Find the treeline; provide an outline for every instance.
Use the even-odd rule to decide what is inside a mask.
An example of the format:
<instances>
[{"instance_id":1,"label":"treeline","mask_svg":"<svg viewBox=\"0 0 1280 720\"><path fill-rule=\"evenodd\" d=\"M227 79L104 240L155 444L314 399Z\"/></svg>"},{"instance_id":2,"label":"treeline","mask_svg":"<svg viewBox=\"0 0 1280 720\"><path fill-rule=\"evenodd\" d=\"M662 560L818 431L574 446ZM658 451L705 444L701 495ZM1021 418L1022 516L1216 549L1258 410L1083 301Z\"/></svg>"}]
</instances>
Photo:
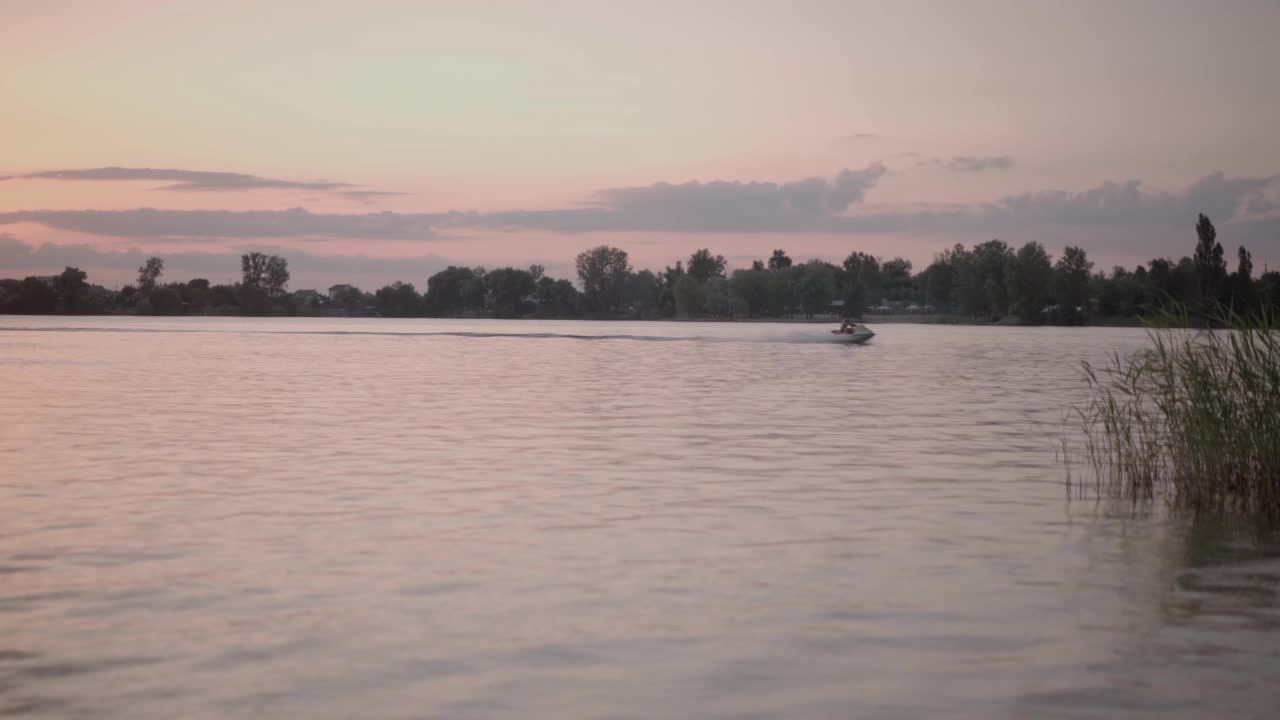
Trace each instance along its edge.
<instances>
[{"instance_id":1,"label":"treeline","mask_svg":"<svg viewBox=\"0 0 1280 720\"><path fill-rule=\"evenodd\" d=\"M287 291L290 276L287 260L279 256L250 252L241 256L242 281L237 283L213 285L208 279L198 278L185 282L160 283L164 270L163 259L151 257L139 269L137 282L116 291L88 283L85 271L68 266L59 276L30 276L20 280L0 279L0 314L121 314L167 315L200 314L240 315L294 314L296 310L294 299Z\"/></svg>"},{"instance_id":2,"label":"treeline","mask_svg":"<svg viewBox=\"0 0 1280 720\"><path fill-rule=\"evenodd\" d=\"M140 269L137 283L115 292L86 284L84 272L68 267L61 276L0 281L0 313L63 313L373 315L392 317L603 318L622 319L709 318L757 318L911 312L947 316L963 321L1077 324L1132 320L1172 302L1207 312L1223 304L1245 314L1265 306L1280 308L1280 272L1267 272L1254 279L1250 252L1238 247L1235 271L1228 272L1223 248L1209 219L1202 214L1196 226L1197 242L1193 255L1176 260L1156 258L1131 270L1116 266L1110 273L1096 272L1084 249L1068 246L1056 260L1036 241L1015 248L997 239L968 248L958 245L940 253L919 273L903 257L884 260L855 250L839 265L819 260L797 263L783 250L729 273L723 256L701 249L658 272L634 269L625 250L603 245L584 251L576 257L577 282L549 277L541 266L488 268L449 267L427 278L425 293L411 283L397 282L369 293L349 285L335 285L326 292L304 290L287 293L289 275L286 259L252 252L241 257L242 282L213 286L206 279L160 284L164 261L153 257Z\"/></svg>"}]
</instances>

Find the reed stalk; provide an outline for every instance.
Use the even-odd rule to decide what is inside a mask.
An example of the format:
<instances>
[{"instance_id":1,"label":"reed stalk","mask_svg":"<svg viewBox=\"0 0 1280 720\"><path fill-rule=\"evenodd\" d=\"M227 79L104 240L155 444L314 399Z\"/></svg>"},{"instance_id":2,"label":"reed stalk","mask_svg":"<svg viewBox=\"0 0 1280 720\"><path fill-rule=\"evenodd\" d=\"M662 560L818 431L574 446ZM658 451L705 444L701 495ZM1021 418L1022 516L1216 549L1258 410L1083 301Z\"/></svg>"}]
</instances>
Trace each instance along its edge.
<instances>
[{"instance_id":1,"label":"reed stalk","mask_svg":"<svg viewBox=\"0 0 1280 720\"><path fill-rule=\"evenodd\" d=\"M1075 411L1084 440L1077 448L1096 492L1145 500L1163 493L1176 505L1197 511L1237 511L1280 518L1280 335L1274 311L1243 315L1223 308L1201 329L1195 329L1185 308L1166 312L1148 326L1149 348L1130 356L1115 355L1104 365L1083 364L1091 394L1089 402ZM1087 486L1084 479L1070 480L1079 490Z\"/></svg>"}]
</instances>

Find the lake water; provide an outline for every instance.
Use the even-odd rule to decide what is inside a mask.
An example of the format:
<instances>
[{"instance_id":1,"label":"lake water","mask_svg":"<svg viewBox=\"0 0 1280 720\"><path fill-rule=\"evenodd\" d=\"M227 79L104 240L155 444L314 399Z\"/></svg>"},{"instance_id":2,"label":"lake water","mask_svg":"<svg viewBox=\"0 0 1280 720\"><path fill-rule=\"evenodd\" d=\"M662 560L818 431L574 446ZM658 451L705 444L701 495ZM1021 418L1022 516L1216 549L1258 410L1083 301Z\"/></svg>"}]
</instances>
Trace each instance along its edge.
<instances>
[{"instance_id":1,"label":"lake water","mask_svg":"<svg viewBox=\"0 0 1280 720\"><path fill-rule=\"evenodd\" d=\"M0 714L55 718L955 718L1274 717L1280 697L1280 544L1227 519L1177 517L1160 508L1068 498L1057 451L1068 406L1083 399L1080 361L1142 346L1141 330L882 325L868 346L821 344L825 325L193 318L0 318Z\"/></svg>"}]
</instances>

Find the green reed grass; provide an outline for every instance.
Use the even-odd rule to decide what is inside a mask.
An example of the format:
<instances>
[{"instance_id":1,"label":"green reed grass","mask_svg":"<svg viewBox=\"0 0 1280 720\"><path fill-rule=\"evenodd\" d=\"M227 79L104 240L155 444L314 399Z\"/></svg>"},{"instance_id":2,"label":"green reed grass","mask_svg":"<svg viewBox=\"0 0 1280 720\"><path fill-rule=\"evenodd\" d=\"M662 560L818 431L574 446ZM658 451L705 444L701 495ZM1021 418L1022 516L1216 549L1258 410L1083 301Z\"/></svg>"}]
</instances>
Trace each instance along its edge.
<instances>
[{"instance_id":1,"label":"green reed grass","mask_svg":"<svg viewBox=\"0 0 1280 720\"><path fill-rule=\"evenodd\" d=\"M1274 311L1245 315L1223 309L1199 330L1184 308L1166 312L1148 326L1149 348L1132 356L1115 355L1103 366L1083 365L1092 394L1089 403L1076 411L1084 443L1067 454L1068 463L1081 458L1097 494L1123 495L1137 500L1165 493L1176 505L1199 511L1240 511L1280 518L1280 331ZM1075 480L1076 488L1085 488L1089 483Z\"/></svg>"}]
</instances>

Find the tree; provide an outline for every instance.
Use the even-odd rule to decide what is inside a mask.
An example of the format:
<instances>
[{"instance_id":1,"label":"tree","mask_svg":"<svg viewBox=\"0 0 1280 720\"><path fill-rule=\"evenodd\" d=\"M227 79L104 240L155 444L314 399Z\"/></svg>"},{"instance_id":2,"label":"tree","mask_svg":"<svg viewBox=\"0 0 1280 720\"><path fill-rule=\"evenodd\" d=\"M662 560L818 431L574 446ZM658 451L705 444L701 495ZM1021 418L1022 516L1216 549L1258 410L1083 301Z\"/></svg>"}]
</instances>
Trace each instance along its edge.
<instances>
[{"instance_id":1,"label":"tree","mask_svg":"<svg viewBox=\"0 0 1280 720\"><path fill-rule=\"evenodd\" d=\"M1204 301L1199 272L1194 262L1190 257L1183 256L1173 268L1171 280L1171 286L1172 298L1185 307L1190 308L1200 306Z\"/></svg>"},{"instance_id":2,"label":"tree","mask_svg":"<svg viewBox=\"0 0 1280 720\"><path fill-rule=\"evenodd\" d=\"M712 277L723 277L726 269L726 259L721 255L712 255L708 249L704 248L696 251L691 255L687 273L699 282L705 282Z\"/></svg>"},{"instance_id":3,"label":"tree","mask_svg":"<svg viewBox=\"0 0 1280 720\"><path fill-rule=\"evenodd\" d=\"M265 282L267 266L267 256L258 252L249 252L241 255L242 280L241 285L256 288L262 288Z\"/></svg>"},{"instance_id":4,"label":"tree","mask_svg":"<svg viewBox=\"0 0 1280 720\"><path fill-rule=\"evenodd\" d=\"M769 272L767 277L769 290L768 313L778 317L785 316L803 310L800 281L803 271L800 267L792 266Z\"/></svg>"},{"instance_id":5,"label":"tree","mask_svg":"<svg viewBox=\"0 0 1280 720\"><path fill-rule=\"evenodd\" d=\"M267 314L271 306L267 291L260 285L242 283L236 288L237 304L242 313L250 315L263 315Z\"/></svg>"},{"instance_id":6,"label":"tree","mask_svg":"<svg viewBox=\"0 0 1280 720\"><path fill-rule=\"evenodd\" d=\"M195 278L184 284L179 284L176 288L182 301L186 304L189 310L197 310L202 312L209 306L211 297L211 288L209 280L204 278Z\"/></svg>"},{"instance_id":7,"label":"tree","mask_svg":"<svg viewBox=\"0 0 1280 720\"><path fill-rule=\"evenodd\" d=\"M348 311L362 311L368 304L366 295L358 288L348 285L340 287L336 292L332 298L332 303L338 307Z\"/></svg>"},{"instance_id":8,"label":"tree","mask_svg":"<svg viewBox=\"0 0 1280 720\"><path fill-rule=\"evenodd\" d=\"M510 318L518 317L523 314L524 300L535 291L537 283L529 271L508 267L488 271L484 277L484 281L488 303L497 317Z\"/></svg>"},{"instance_id":9,"label":"tree","mask_svg":"<svg viewBox=\"0 0 1280 720\"><path fill-rule=\"evenodd\" d=\"M800 303L805 315L811 317L828 309L836 293L835 268L827 263L817 260L812 260L800 266L799 287Z\"/></svg>"},{"instance_id":10,"label":"tree","mask_svg":"<svg viewBox=\"0 0 1280 720\"><path fill-rule=\"evenodd\" d=\"M1005 273L1013 253L1007 244L997 238L977 245L964 256L960 271L961 301L965 311L975 316L982 316L992 319L998 319L1008 315L1009 303Z\"/></svg>"},{"instance_id":11,"label":"tree","mask_svg":"<svg viewBox=\"0 0 1280 720\"><path fill-rule=\"evenodd\" d=\"M87 290L86 273L78 268L66 267L63 272L56 279L54 285L60 303L65 313L74 314L80 310L81 299Z\"/></svg>"},{"instance_id":12,"label":"tree","mask_svg":"<svg viewBox=\"0 0 1280 720\"><path fill-rule=\"evenodd\" d=\"M1263 273L1258 280L1257 289L1260 297L1259 303L1268 305L1271 311L1280 314L1280 271L1269 271Z\"/></svg>"},{"instance_id":13,"label":"tree","mask_svg":"<svg viewBox=\"0 0 1280 720\"><path fill-rule=\"evenodd\" d=\"M421 297L412 283L396 282L376 291L374 303L379 314L386 317L411 317L419 315L421 310Z\"/></svg>"},{"instance_id":14,"label":"tree","mask_svg":"<svg viewBox=\"0 0 1280 720\"><path fill-rule=\"evenodd\" d=\"M623 282L630 269L628 254L623 250L605 245L601 245L580 253L576 259L576 270L581 283L585 302L589 310L600 313L614 312L620 305Z\"/></svg>"},{"instance_id":15,"label":"tree","mask_svg":"<svg viewBox=\"0 0 1280 720\"><path fill-rule=\"evenodd\" d=\"M913 294L912 262L902 258L894 258L881 265L881 275L883 291L887 299L894 301L903 301L910 300Z\"/></svg>"},{"instance_id":16,"label":"tree","mask_svg":"<svg viewBox=\"0 0 1280 720\"><path fill-rule=\"evenodd\" d=\"M1252 280L1252 272L1253 266L1251 253L1243 246L1238 247L1238 258L1237 273L1244 278Z\"/></svg>"},{"instance_id":17,"label":"tree","mask_svg":"<svg viewBox=\"0 0 1280 720\"><path fill-rule=\"evenodd\" d=\"M14 311L21 314L51 314L57 311L59 300L59 294L53 284L40 277L28 276L21 281L16 292L16 299L13 303Z\"/></svg>"},{"instance_id":18,"label":"tree","mask_svg":"<svg viewBox=\"0 0 1280 720\"><path fill-rule=\"evenodd\" d=\"M1252 277L1252 256L1245 247L1241 246L1238 250L1238 257L1237 270L1228 277L1226 285L1226 300L1229 306L1237 312L1244 314L1256 312L1261 306L1260 297Z\"/></svg>"},{"instance_id":19,"label":"tree","mask_svg":"<svg viewBox=\"0 0 1280 720\"><path fill-rule=\"evenodd\" d=\"M663 272L659 273L657 277L659 288L659 297L657 311L659 317L672 317L676 315L677 311L674 289L679 279L685 275L682 261L677 261L675 267L666 266Z\"/></svg>"},{"instance_id":20,"label":"tree","mask_svg":"<svg viewBox=\"0 0 1280 720\"><path fill-rule=\"evenodd\" d=\"M1207 216L1200 214L1196 226L1198 242L1194 254L1194 261L1200 280L1200 294L1203 303L1207 305L1216 302L1220 295L1227 274L1223 248L1216 240L1216 230Z\"/></svg>"},{"instance_id":21,"label":"tree","mask_svg":"<svg viewBox=\"0 0 1280 720\"><path fill-rule=\"evenodd\" d=\"M448 317L460 314L463 308L463 285L475 277L474 270L464 267L451 266L432 275L428 280L424 301L424 309L428 315Z\"/></svg>"},{"instance_id":22,"label":"tree","mask_svg":"<svg viewBox=\"0 0 1280 720\"><path fill-rule=\"evenodd\" d=\"M241 255L242 286L262 290L269 298L276 298L284 294L290 279L287 261L284 257L254 252Z\"/></svg>"},{"instance_id":23,"label":"tree","mask_svg":"<svg viewBox=\"0 0 1280 720\"><path fill-rule=\"evenodd\" d=\"M735 303L732 294L730 293L728 280L722 275L716 275L711 277L703 284L704 302L703 310L709 315L715 317L730 317L735 313L735 305L741 306L741 302Z\"/></svg>"},{"instance_id":24,"label":"tree","mask_svg":"<svg viewBox=\"0 0 1280 720\"><path fill-rule=\"evenodd\" d=\"M661 296L661 289L658 277L652 272L648 270L643 270L638 272L628 273L625 279L622 296L623 305L627 307L633 317L642 318L650 318L656 315Z\"/></svg>"},{"instance_id":25,"label":"tree","mask_svg":"<svg viewBox=\"0 0 1280 720\"><path fill-rule=\"evenodd\" d=\"M285 258L271 254L266 261L265 276L265 288L271 297L281 297L287 289L290 278L287 261Z\"/></svg>"},{"instance_id":26,"label":"tree","mask_svg":"<svg viewBox=\"0 0 1280 720\"><path fill-rule=\"evenodd\" d=\"M762 271L766 269L766 266L764 262L760 260L753 260L751 269L755 271Z\"/></svg>"},{"instance_id":27,"label":"tree","mask_svg":"<svg viewBox=\"0 0 1280 720\"><path fill-rule=\"evenodd\" d=\"M852 316L860 315L866 307L878 303L881 298L882 281L879 262L876 257L856 251L851 253L843 262L843 271L842 294L845 301L846 313Z\"/></svg>"},{"instance_id":28,"label":"tree","mask_svg":"<svg viewBox=\"0 0 1280 720\"><path fill-rule=\"evenodd\" d=\"M943 309L951 309L957 301L957 264L966 254L963 245L958 244L952 249L943 251L935 255L934 260L921 274L920 283L924 286L925 302Z\"/></svg>"},{"instance_id":29,"label":"tree","mask_svg":"<svg viewBox=\"0 0 1280 720\"><path fill-rule=\"evenodd\" d=\"M1146 306L1144 282L1145 269L1140 266L1132 273L1120 266L1115 266L1109 279L1100 273L1095 275L1090 295L1097 298L1098 310L1101 315L1108 317L1133 317L1142 314Z\"/></svg>"},{"instance_id":30,"label":"tree","mask_svg":"<svg viewBox=\"0 0 1280 720\"><path fill-rule=\"evenodd\" d=\"M151 315L178 315L183 313L183 303L180 293L181 284L175 283L170 285L155 287L139 304L139 313Z\"/></svg>"},{"instance_id":31,"label":"tree","mask_svg":"<svg viewBox=\"0 0 1280 720\"><path fill-rule=\"evenodd\" d=\"M474 268L472 277L462 282L460 288L460 299L462 311L468 314L474 314L484 309L487 295L485 280L487 273L483 268Z\"/></svg>"},{"instance_id":32,"label":"tree","mask_svg":"<svg viewBox=\"0 0 1280 720\"><path fill-rule=\"evenodd\" d=\"M1053 269L1049 255L1039 243L1029 241L1013 255L1009 262L1007 275L1008 291L1011 312L1024 324L1036 324L1042 320L1041 311L1044 306L1052 278Z\"/></svg>"},{"instance_id":33,"label":"tree","mask_svg":"<svg viewBox=\"0 0 1280 720\"><path fill-rule=\"evenodd\" d=\"M146 260L144 265L138 269L138 279L137 288L145 294L151 292L156 286L159 277L163 274L164 266L163 260L158 257L151 257Z\"/></svg>"},{"instance_id":34,"label":"tree","mask_svg":"<svg viewBox=\"0 0 1280 720\"><path fill-rule=\"evenodd\" d=\"M570 281L562 279L557 280L544 276L538 280L534 294L537 308L535 312L540 317L568 318L577 316L579 300L579 293Z\"/></svg>"},{"instance_id":35,"label":"tree","mask_svg":"<svg viewBox=\"0 0 1280 720\"><path fill-rule=\"evenodd\" d=\"M1088 309L1090 272L1094 264L1087 259L1087 253L1081 248L1068 245L1054 267L1053 286L1055 298L1060 309L1060 320L1070 323L1078 322L1082 313Z\"/></svg>"},{"instance_id":36,"label":"tree","mask_svg":"<svg viewBox=\"0 0 1280 720\"><path fill-rule=\"evenodd\" d=\"M704 284L699 282L688 272L680 275L675 284L674 293L676 312L680 317L689 317L701 314L705 306L706 296L706 290Z\"/></svg>"},{"instance_id":37,"label":"tree","mask_svg":"<svg viewBox=\"0 0 1280 720\"><path fill-rule=\"evenodd\" d=\"M209 305L213 308L216 313L223 314L231 314L238 308L238 299L236 288L231 285L222 284L213 286L210 289Z\"/></svg>"},{"instance_id":38,"label":"tree","mask_svg":"<svg viewBox=\"0 0 1280 720\"><path fill-rule=\"evenodd\" d=\"M768 261L768 270L776 270L791 267L793 263L792 259L788 256L784 250L780 249L775 249Z\"/></svg>"},{"instance_id":39,"label":"tree","mask_svg":"<svg viewBox=\"0 0 1280 720\"><path fill-rule=\"evenodd\" d=\"M770 272L762 267L749 270L740 269L734 271L730 280L730 291L734 296L742 299L745 304L745 311L749 316L758 317L768 314L770 310Z\"/></svg>"}]
</instances>

